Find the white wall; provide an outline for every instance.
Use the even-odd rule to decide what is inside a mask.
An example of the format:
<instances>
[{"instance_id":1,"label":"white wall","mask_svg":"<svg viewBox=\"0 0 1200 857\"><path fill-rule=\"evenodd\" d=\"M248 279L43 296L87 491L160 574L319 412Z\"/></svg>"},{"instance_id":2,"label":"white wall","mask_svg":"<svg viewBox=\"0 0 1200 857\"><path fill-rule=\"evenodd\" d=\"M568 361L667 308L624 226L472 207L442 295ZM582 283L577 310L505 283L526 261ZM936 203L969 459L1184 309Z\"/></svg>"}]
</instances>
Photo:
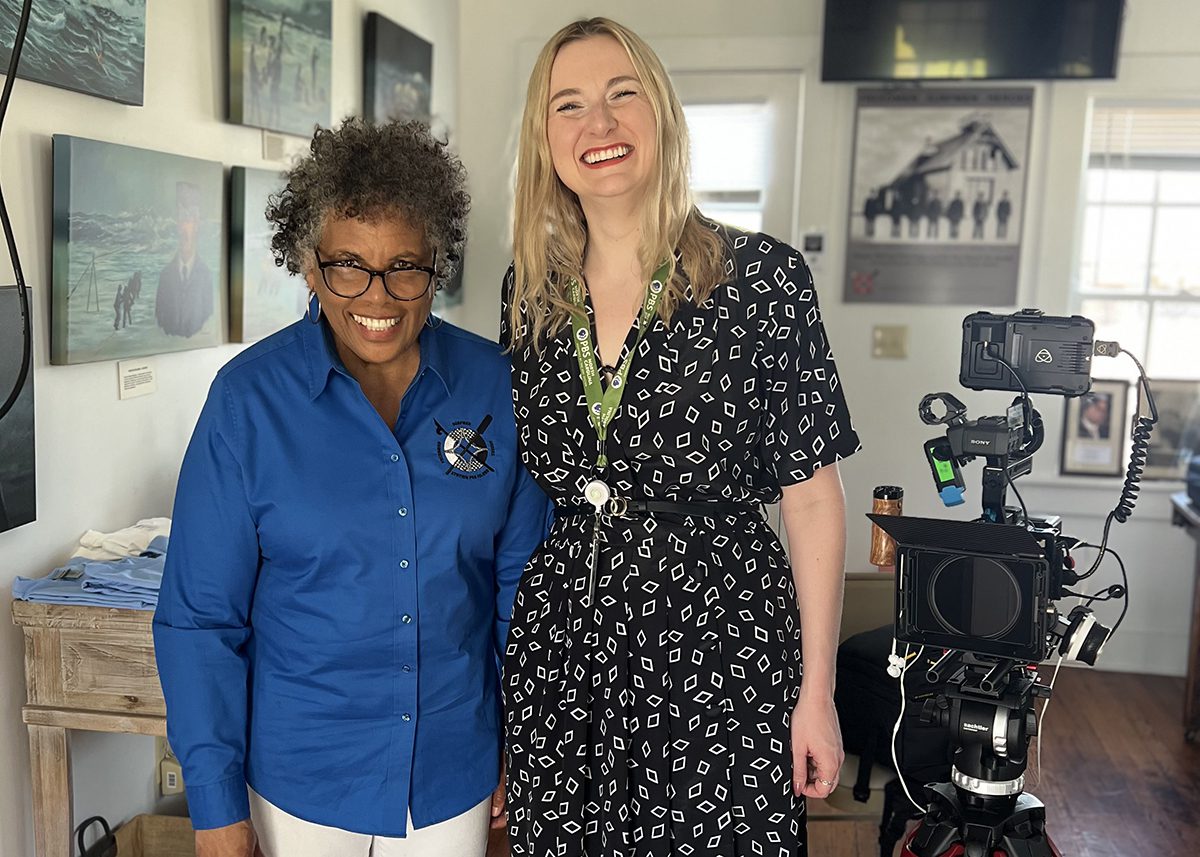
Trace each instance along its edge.
<instances>
[{"instance_id":1,"label":"white wall","mask_svg":"<svg viewBox=\"0 0 1200 857\"><path fill-rule=\"evenodd\" d=\"M515 141L531 55L555 30L573 18L603 13L632 27L658 48L669 68L776 68L781 44L793 50L792 67L806 71L797 229L823 228L829 246L817 277L826 322L865 449L842 466L850 513L849 568L866 568L869 530L864 518L873 485L891 483L906 487L906 511L918 515L946 515L930 486L921 444L937 433L917 420L917 403L927 391L949 390L965 400L974 416L1002 413L1010 397L1000 393L972 393L957 387L961 317L976 308L843 304L841 294L855 87L819 82L820 0L671 1L610 0L602 5L584 0L527 0L519 4L461 0L461 150L470 174L474 201L462 323L489 336L497 330L499 281L510 259L509 217ZM1129 0L1118 81L1036 84L1029 206L1023 251L1019 305L1067 312L1076 232L1080 227L1077 199L1089 99L1094 95L1190 98L1200 103L1200 19L1193 0ZM1185 671L1191 583L1191 542L1169 523L1167 493L1180 486L1152 482L1145 489L1135 518L1115 530L1109 544L1123 554L1131 576L1132 602L1121 631L1104 652L1104 668L1180 675ZM1048 440L1032 474L1018 484L1033 513L1061 513L1067 532L1093 540L1119 493L1120 480L1060 479L1056 472L1063 401L1045 396L1037 402L1046 419ZM910 326L910 356L900 362L870 358L871 327L879 322ZM969 502L955 517L977 516L980 470L976 463L968 468ZM1095 579L1101 586L1117 581L1115 567ZM1110 624L1117 612L1103 607L1099 611Z\"/></svg>"},{"instance_id":2,"label":"white wall","mask_svg":"<svg viewBox=\"0 0 1200 857\"><path fill-rule=\"evenodd\" d=\"M28 745L19 710L24 697L22 636L8 619L11 582L17 576L40 576L67 558L84 529L113 530L146 516L169 515L181 456L213 375L241 347L232 345L153 357L160 387L154 396L119 402L114 362L55 367L48 366L51 193L51 134L64 133L241 165L278 167L262 160L261 132L223 123L225 4L211 0L172 0L147 4L145 106L132 108L20 80L15 85L0 155L0 168L27 280L33 286L38 521L0 536L0 857L33 855ZM362 19L367 11L379 11L435 44L433 112L452 128L458 97L458 3L444 0L336 0L334 14L333 114L336 119L362 109ZM76 818L100 812L116 822L154 807L154 739L76 732L72 733ZM3 281L13 281L3 261Z\"/></svg>"}]
</instances>

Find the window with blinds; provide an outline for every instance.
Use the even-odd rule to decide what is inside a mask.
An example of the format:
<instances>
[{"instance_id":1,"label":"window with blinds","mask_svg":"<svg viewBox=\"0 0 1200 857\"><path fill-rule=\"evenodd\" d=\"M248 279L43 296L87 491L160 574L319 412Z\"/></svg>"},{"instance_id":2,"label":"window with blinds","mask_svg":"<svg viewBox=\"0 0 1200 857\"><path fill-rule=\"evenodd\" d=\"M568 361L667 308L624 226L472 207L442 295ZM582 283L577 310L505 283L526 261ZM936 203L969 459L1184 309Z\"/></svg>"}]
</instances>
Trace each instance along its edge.
<instances>
[{"instance_id":1,"label":"window with blinds","mask_svg":"<svg viewBox=\"0 0 1200 857\"><path fill-rule=\"evenodd\" d=\"M698 208L710 218L752 232L762 231L768 165L770 161L771 130L769 105L765 103L744 103L740 104L688 104L683 106L691 141L691 186Z\"/></svg>"},{"instance_id":2,"label":"window with blinds","mask_svg":"<svg viewBox=\"0 0 1200 857\"><path fill-rule=\"evenodd\" d=\"M1200 378L1200 361L1195 360L1193 346L1200 333L1200 105L1113 104L1096 103L1093 110L1085 181L1086 207L1076 302L1080 313L1096 322L1098 338L1114 339L1146 360L1147 373L1158 378ZM1121 371L1131 365L1120 360L1105 371Z\"/></svg>"}]
</instances>

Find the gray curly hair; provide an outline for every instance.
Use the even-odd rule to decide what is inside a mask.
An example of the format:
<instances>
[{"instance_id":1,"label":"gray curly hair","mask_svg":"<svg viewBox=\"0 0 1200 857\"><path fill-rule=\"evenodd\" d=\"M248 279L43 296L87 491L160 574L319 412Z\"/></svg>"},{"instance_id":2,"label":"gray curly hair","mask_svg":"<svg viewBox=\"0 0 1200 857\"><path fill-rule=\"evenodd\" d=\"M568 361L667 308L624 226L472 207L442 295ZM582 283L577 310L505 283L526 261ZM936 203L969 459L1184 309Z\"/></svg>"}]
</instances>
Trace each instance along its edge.
<instances>
[{"instance_id":1,"label":"gray curly hair","mask_svg":"<svg viewBox=\"0 0 1200 857\"><path fill-rule=\"evenodd\" d=\"M438 256L438 287L448 282L461 262L471 198L465 190L466 172L459 159L419 121L391 122L375 125L353 116L334 129L317 128L308 153L286 173L287 187L270 197L265 217L274 227L271 247L276 263L294 274L304 274L315 262L314 252L328 218L363 218L368 220L397 215L422 232Z\"/></svg>"}]
</instances>

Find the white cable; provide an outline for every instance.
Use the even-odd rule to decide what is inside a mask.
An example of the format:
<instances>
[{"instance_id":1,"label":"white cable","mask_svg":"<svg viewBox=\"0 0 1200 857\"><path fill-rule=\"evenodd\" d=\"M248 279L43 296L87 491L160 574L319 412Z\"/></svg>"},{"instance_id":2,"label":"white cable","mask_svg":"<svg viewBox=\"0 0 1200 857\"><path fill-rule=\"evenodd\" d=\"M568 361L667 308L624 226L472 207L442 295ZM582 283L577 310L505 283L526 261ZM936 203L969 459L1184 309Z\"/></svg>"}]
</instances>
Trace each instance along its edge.
<instances>
[{"instance_id":1,"label":"white cable","mask_svg":"<svg viewBox=\"0 0 1200 857\"><path fill-rule=\"evenodd\" d=\"M1058 674L1064 659L1064 655L1060 655L1053 674L1049 684L1049 689L1051 692L1051 696L1047 696L1038 719L1037 752L1037 772L1038 776L1036 785L1040 785L1042 778L1042 760L1041 753L1043 740L1044 720L1046 712L1051 700L1053 688Z\"/></svg>"},{"instance_id":2,"label":"white cable","mask_svg":"<svg viewBox=\"0 0 1200 857\"><path fill-rule=\"evenodd\" d=\"M905 645L905 663L898 677L901 701L900 706L900 714L893 727L891 746L892 760L896 770L905 794L909 800L920 812L924 813L927 809L913 798L900 768L897 751L897 738L902 724L906 706L906 697L904 687L904 676L913 663L919 663L924 650L924 645L919 650L915 657L910 663L909 658L910 644Z\"/></svg>"}]
</instances>

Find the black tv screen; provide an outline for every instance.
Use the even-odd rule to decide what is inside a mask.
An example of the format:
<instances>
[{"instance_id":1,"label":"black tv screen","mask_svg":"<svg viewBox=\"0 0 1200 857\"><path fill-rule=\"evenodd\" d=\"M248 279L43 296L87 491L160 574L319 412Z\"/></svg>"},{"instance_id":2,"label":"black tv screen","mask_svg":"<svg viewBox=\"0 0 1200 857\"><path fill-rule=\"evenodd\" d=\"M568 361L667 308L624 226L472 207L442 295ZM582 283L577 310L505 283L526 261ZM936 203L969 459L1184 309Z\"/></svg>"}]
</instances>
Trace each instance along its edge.
<instances>
[{"instance_id":1,"label":"black tv screen","mask_svg":"<svg viewBox=\"0 0 1200 857\"><path fill-rule=\"evenodd\" d=\"M826 0L825 11L822 74L823 81L979 80L1115 78L1124 0Z\"/></svg>"}]
</instances>

